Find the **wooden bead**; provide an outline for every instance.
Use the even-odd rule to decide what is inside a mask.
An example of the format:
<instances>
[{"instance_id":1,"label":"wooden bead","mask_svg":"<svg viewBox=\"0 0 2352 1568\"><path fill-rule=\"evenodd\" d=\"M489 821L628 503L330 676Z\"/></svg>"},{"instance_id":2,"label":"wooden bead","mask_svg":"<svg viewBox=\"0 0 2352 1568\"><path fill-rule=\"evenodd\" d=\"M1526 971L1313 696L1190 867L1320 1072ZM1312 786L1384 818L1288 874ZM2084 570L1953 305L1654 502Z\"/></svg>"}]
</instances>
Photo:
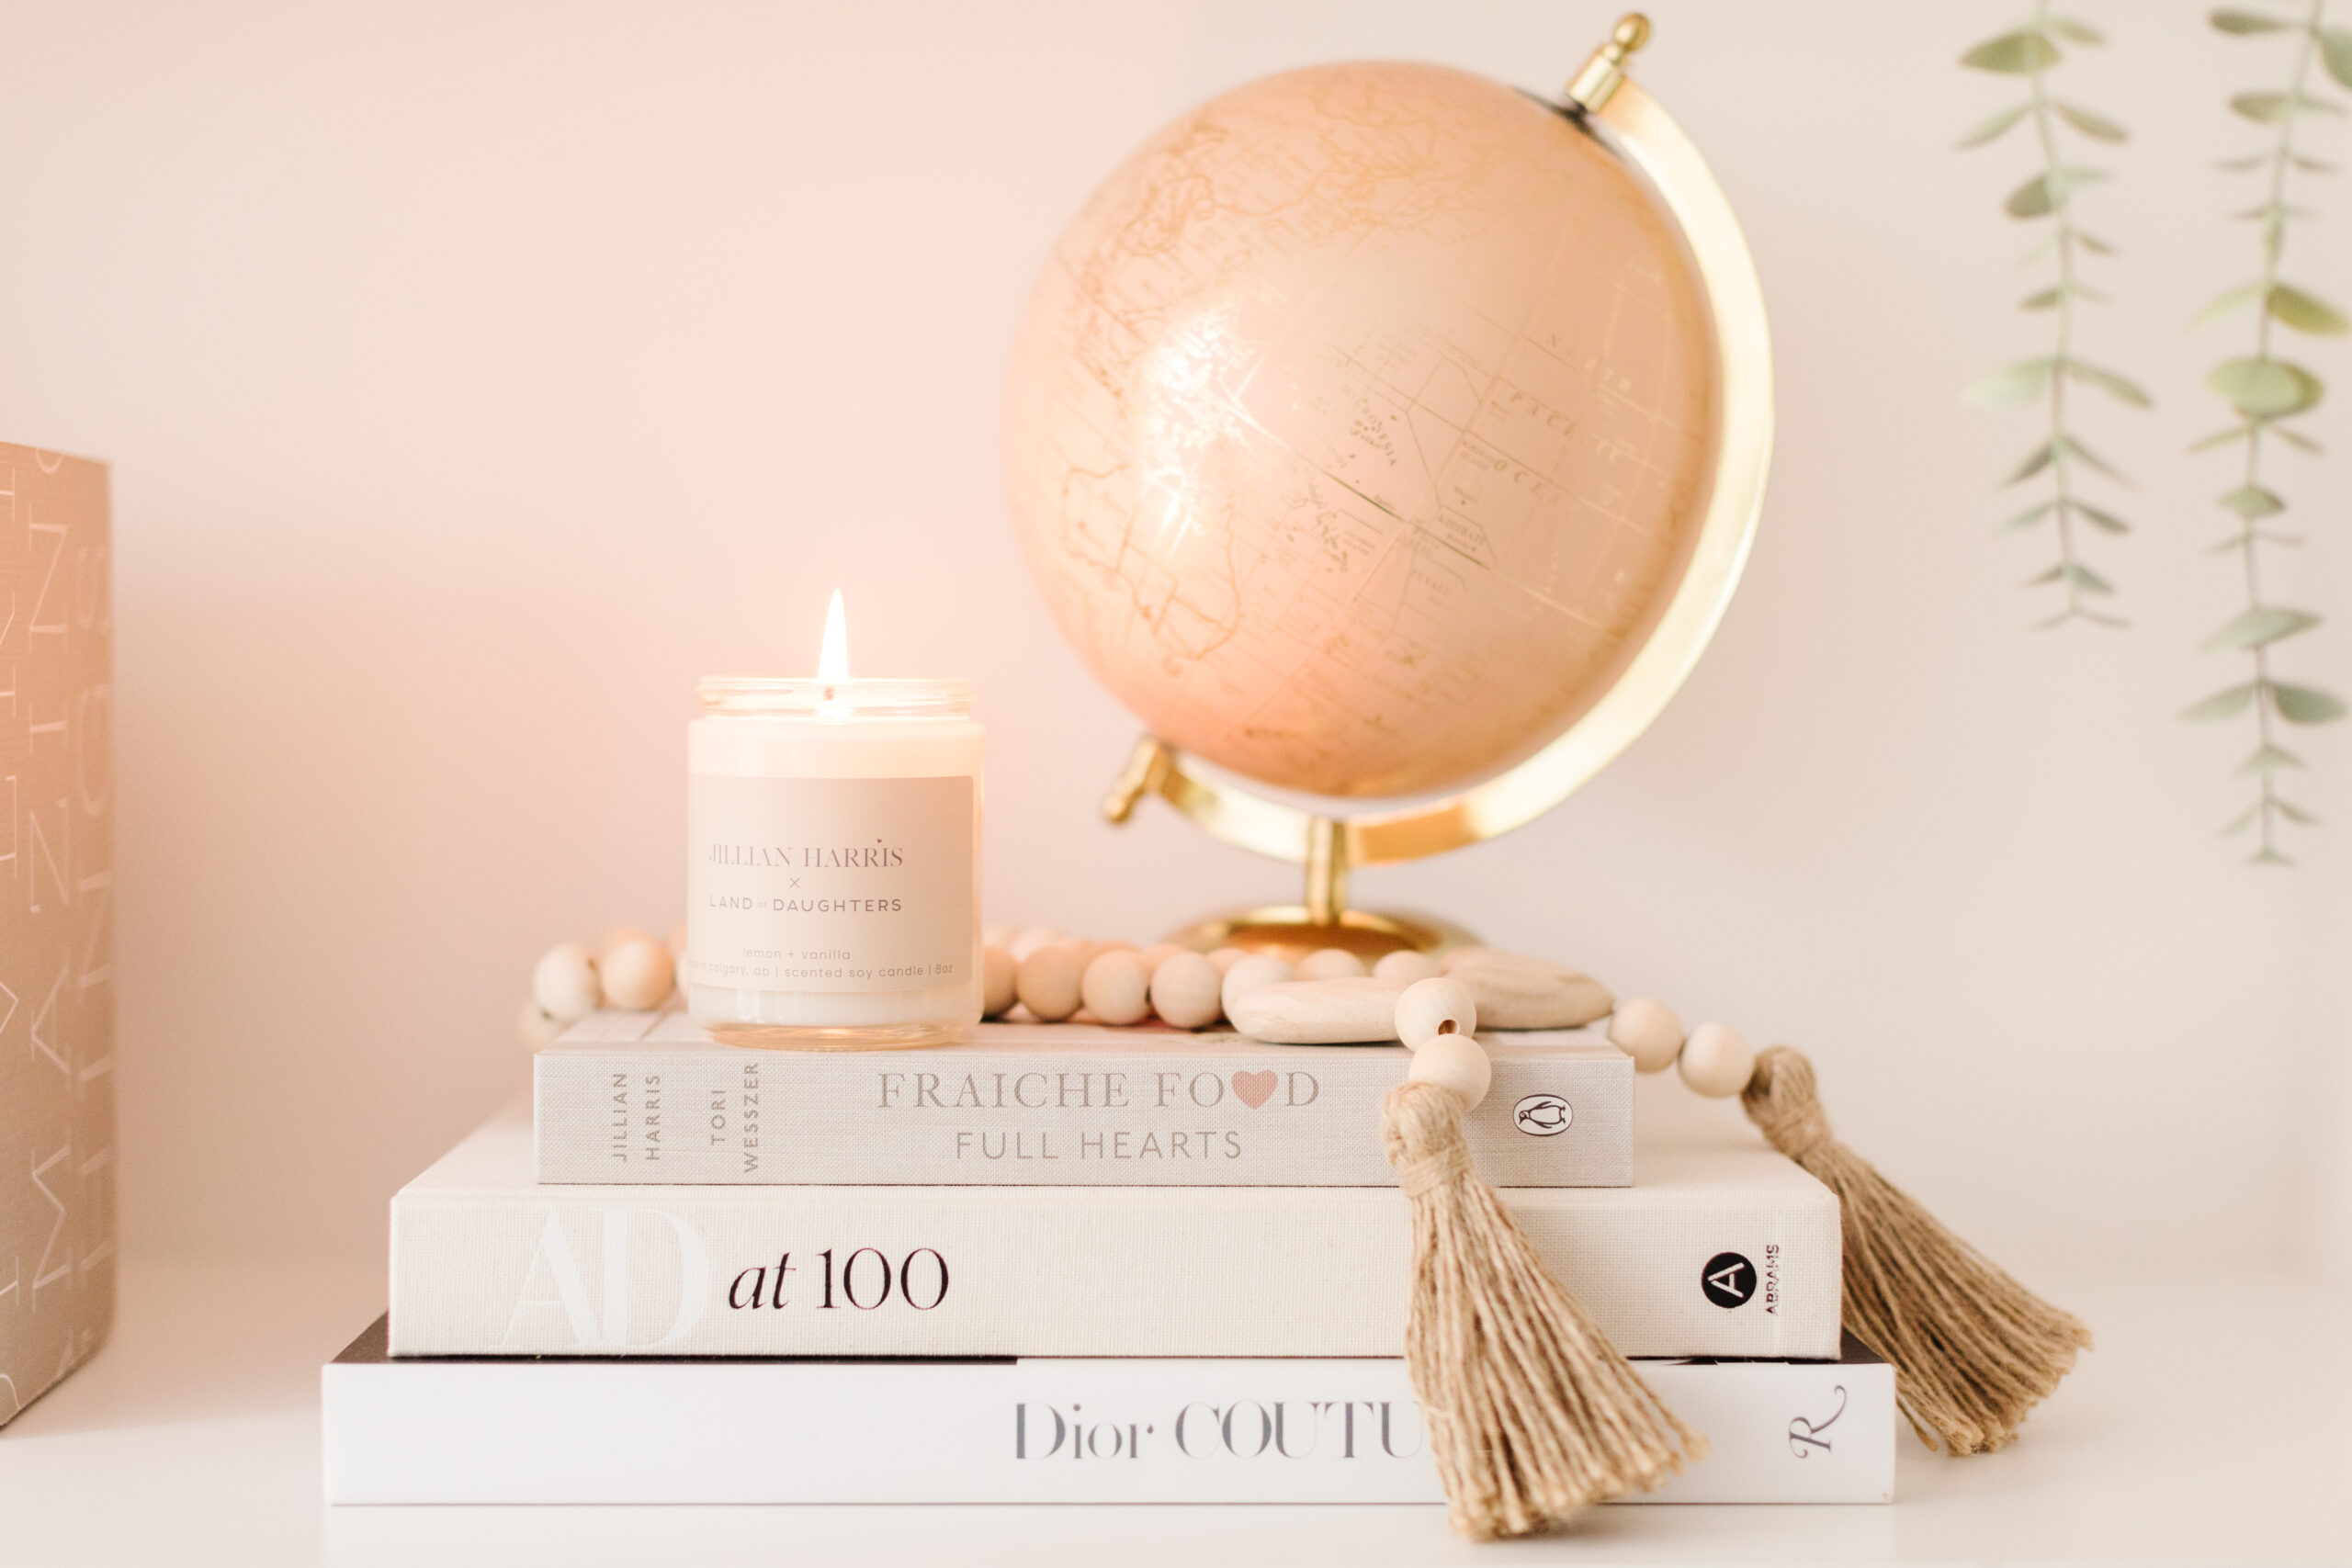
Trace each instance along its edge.
<instances>
[{"instance_id":1,"label":"wooden bead","mask_svg":"<svg viewBox=\"0 0 2352 1568\"><path fill-rule=\"evenodd\" d=\"M1648 998L1633 998L1619 1003L1608 1024L1607 1038L1633 1058L1637 1072L1645 1074L1662 1071L1674 1065L1684 1043L1684 1030L1677 1015L1663 1001Z\"/></svg>"},{"instance_id":2,"label":"wooden bead","mask_svg":"<svg viewBox=\"0 0 2352 1568\"><path fill-rule=\"evenodd\" d=\"M1301 980L1340 979L1364 976L1369 972L1362 958L1353 953L1339 948L1323 948L1308 954L1296 964L1296 977Z\"/></svg>"},{"instance_id":3,"label":"wooden bead","mask_svg":"<svg viewBox=\"0 0 2352 1568\"><path fill-rule=\"evenodd\" d=\"M1246 950L1236 946L1222 946L1210 951L1206 955L1216 967L1221 975L1229 971L1233 964L1242 958L1250 955Z\"/></svg>"},{"instance_id":4,"label":"wooden bead","mask_svg":"<svg viewBox=\"0 0 2352 1568\"><path fill-rule=\"evenodd\" d=\"M1739 1094L1746 1088L1755 1063L1755 1050L1738 1031L1725 1024L1708 1021L1692 1030L1681 1048L1677 1063L1681 1076L1690 1089L1705 1097L1725 1098Z\"/></svg>"},{"instance_id":5,"label":"wooden bead","mask_svg":"<svg viewBox=\"0 0 2352 1568\"><path fill-rule=\"evenodd\" d=\"M1286 1044L1378 1043L1396 1039L1396 1000L1404 987L1395 983L1361 976L1320 980L1301 980L1251 987L1237 998L1227 1012L1238 1032L1262 1043Z\"/></svg>"},{"instance_id":6,"label":"wooden bead","mask_svg":"<svg viewBox=\"0 0 2352 1568\"><path fill-rule=\"evenodd\" d=\"M1221 989L1224 977L1208 956L1182 950L1159 964L1151 976L1149 997L1152 1008L1164 1021L1177 1028L1196 1029L1214 1024L1223 1014Z\"/></svg>"},{"instance_id":7,"label":"wooden bead","mask_svg":"<svg viewBox=\"0 0 2352 1568\"><path fill-rule=\"evenodd\" d=\"M1080 1003L1083 973L1082 950L1071 944L1055 944L1040 948L1020 961L1016 977L1016 993L1021 1003L1040 1021L1061 1021L1076 1012Z\"/></svg>"},{"instance_id":8,"label":"wooden bead","mask_svg":"<svg viewBox=\"0 0 2352 1568\"><path fill-rule=\"evenodd\" d=\"M1189 950L1177 943L1168 942L1158 942L1146 947L1142 951L1142 955L1147 964L1155 975L1161 964L1170 958Z\"/></svg>"},{"instance_id":9,"label":"wooden bead","mask_svg":"<svg viewBox=\"0 0 2352 1568\"><path fill-rule=\"evenodd\" d=\"M1295 972L1287 962L1270 954L1247 954L1225 969L1221 983L1221 1010L1228 1020L1236 1019L1236 1004L1241 996L1261 986L1287 982L1295 979Z\"/></svg>"},{"instance_id":10,"label":"wooden bead","mask_svg":"<svg viewBox=\"0 0 2352 1568\"><path fill-rule=\"evenodd\" d=\"M1127 948L1114 948L1095 955L1084 970L1081 982L1081 999L1086 1010L1105 1025L1126 1026L1140 1022L1150 1011L1148 995L1152 974L1140 953Z\"/></svg>"},{"instance_id":11,"label":"wooden bead","mask_svg":"<svg viewBox=\"0 0 2352 1568\"><path fill-rule=\"evenodd\" d=\"M656 1009L669 997L674 986L674 963L667 947L647 935L637 935L605 949L597 964L606 1003L616 1008L639 1011Z\"/></svg>"},{"instance_id":12,"label":"wooden bead","mask_svg":"<svg viewBox=\"0 0 2352 1568\"><path fill-rule=\"evenodd\" d=\"M1373 966L1371 972L1375 977L1402 981L1408 984L1440 976L1442 972L1438 959L1431 954L1415 950L1400 950L1383 955Z\"/></svg>"},{"instance_id":13,"label":"wooden bead","mask_svg":"<svg viewBox=\"0 0 2352 1568\"><path fill-rule=\"evenodd\" d=\"M1436 1037L1413 1053L1407 1076L1409 1081L1435 1082L1460 1093L1473 1109L1484 1100L1491 1085L1491 1064L1486 1053L1474 1039L1464 1033Z\"/></svg>"},{"instance_id":14,"label":"wooden bead","mask_svg":"<svg viewBox=\"0 0 2352 1568\"><path fill-rule=\"evenodd\" d=\"M1485 1028L1510 1030L1579 1027L1610 1013L1614 1001L1604 986L1575 970L1542 960L1487 950L1446 964L1445 975L1470 987Z\"/></svg>"},{"instance_id":15,"label":"wooden bead","mask_svg":"<svg viewBox=\"0 0 2352 1568\"><path fill-rule=\"evenodd\" d=\"M549 1044L569 1027L566 1023L547 1014L535 998L525 1000L518 1017L518 1034L526 1049L535 1054Z\"/></svg>"},{"instance_id":16,"label":"wooden bead","mask_svg":"<svg viewBox=\"0 0 2352 1568\"><path fill-rule=\"evenodd\" d=\"M1417 1050L1433 1041L1451 1034L1473 1035L1478 1024L1475 1001L1468 988L1452 978L1433 976L1408 983L1397 997L1395 1021L1396 1034L1407 1048Z\"/></svg>"},{"instance_id":17,"label":"wooden bead","mask_svg":"<svg viewBox=\"0 0 2352 1568\"><path fill-rule=\"evenodd\" d=\"M1011 1009L1018 999L1017 986L1018 963L1007 949L999 945L989 945L984 949L982 958L983 982L983 1017L997 1018Z\"/></svg>"},{"instance_id":18,"label":"wooden bead","mask_svg":"<svg viewBox=\"0 0 2352 1568\"><path fill-rule=\"evenodd\" d=\"M1027 958L1044 948L1063 943L1070 939L1055 928L1036 927L1020 930L1007 946L1017 961L1025 962Z\"/></svg>"},{"instance_id":19,"label":"wooden bead","mask_svg":"<svg viewBox=\"0 0 2352 1568\"><path fill-rule=\"evenodd\" d=\"M551 1018L568 1024L594 1010L602 1004L602 987L594 958L582 944L561 942L547 951L534 968L533 994L541 1010Z\"/></svg>"}]
</instances>

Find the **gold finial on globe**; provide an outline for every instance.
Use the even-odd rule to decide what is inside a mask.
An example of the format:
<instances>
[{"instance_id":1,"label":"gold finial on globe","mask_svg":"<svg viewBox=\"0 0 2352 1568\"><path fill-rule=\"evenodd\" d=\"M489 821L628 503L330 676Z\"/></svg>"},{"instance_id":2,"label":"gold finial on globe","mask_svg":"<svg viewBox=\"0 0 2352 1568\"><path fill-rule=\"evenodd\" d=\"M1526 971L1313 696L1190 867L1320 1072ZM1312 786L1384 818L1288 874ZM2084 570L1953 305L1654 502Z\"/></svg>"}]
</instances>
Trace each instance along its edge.
<instances>
[{"instance_id":1,"label":"gold finial on globe","mask_svg":"<svg viewBox=\"0 0 2352 1568\"><path fill-rule=\"evenodd\" d=\"M1142 793L1160 792L1218 836L1312 868L1301 919L1380 925L1343 911L1345 869L1450 848L1516 825L1560 798L1633 738L1670 695L1710 634L1744 558L1769 450L1769 355L1752 267L1721 194L1677 129L1621 72L1648 25L1633 16L1580 73L1563 109L1458 69L1391 62L1309 67L1238 87L1162 129L1108 178L1057 243L1021 327L1008 388L1007 459L1012 513L1027 562L1059 627L1091 669L1150 729L1109 807L1120 818ZM1464 793L1365 816L1283 805L1189 769L1189 759L1275 789L1341 802Z\"/></svg>"}]
</instances>

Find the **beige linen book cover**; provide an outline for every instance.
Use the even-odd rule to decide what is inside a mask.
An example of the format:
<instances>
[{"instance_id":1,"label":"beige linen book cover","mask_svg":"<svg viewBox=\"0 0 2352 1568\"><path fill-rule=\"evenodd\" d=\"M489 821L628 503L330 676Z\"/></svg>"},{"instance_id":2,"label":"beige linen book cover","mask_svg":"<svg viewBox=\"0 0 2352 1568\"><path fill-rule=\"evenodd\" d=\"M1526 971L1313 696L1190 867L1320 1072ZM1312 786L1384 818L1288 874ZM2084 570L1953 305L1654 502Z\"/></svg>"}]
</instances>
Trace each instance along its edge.
<instances>
[{"instance_id":1,"label":"beige linen book cover","mask_svg":"<svg viewBox=\"0 0 2352 1568\"><path fill-rule=\"evenodd\" d=\"M0 1424L7 1420L103 1344L112 1322L116 1286L111 655L108 470L96 462L0 443L0 805L8 814L0 834Z\"/></svg>"}]
</instances>

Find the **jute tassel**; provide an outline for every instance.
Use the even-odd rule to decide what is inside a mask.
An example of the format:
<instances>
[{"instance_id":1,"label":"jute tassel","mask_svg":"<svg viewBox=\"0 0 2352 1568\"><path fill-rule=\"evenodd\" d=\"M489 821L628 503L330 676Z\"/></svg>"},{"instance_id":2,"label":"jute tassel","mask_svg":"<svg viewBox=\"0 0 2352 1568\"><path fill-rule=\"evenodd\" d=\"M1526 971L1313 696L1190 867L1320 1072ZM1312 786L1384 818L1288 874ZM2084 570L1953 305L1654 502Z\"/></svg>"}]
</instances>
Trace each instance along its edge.
<instances>
[{"instance_id":1,"label":"jute tassel","mask_svg":"<svg viewBox=\"0 0 2352 1568\"><path fill-rule=\"evenodd\" d=\"M2054 1389L2092 1337L2082 1321L2040 1299L1962 1241L1832 1135L1818 1100L1813 1068L1804 1055L1785 1045L1760 1052L1741 1099L1747 1112L1771 1145L1832 1189L1843 1211L1843 1325L1896 1369L1898 1400L1919 1436L1933 1448L1939 1437L1954 1455L1995 1450L2010 1443L2028 1411Z\"/></svg>"},{"instance_id":2,"label":"jute tassel","mask_svg":"<svg viewBox=\"0 0 2352 1568\"><path fill-rule=\"evenodd\" d=\"M1648 1489L1706 1451L1705 1439L1674 1418L1550 1272L1492 1190L1476 1179L1460 1128L1468 1102L1454 1089L1433 1082L1408 1081L1387 1094L1381 1117L1384 1145L1410 1203L1413 1247L1406 1355L1456 1531L1476 1540L1529 1534L1561 1521L1580 1507L1631 1489Z\"/></svg>"}]
</instances>

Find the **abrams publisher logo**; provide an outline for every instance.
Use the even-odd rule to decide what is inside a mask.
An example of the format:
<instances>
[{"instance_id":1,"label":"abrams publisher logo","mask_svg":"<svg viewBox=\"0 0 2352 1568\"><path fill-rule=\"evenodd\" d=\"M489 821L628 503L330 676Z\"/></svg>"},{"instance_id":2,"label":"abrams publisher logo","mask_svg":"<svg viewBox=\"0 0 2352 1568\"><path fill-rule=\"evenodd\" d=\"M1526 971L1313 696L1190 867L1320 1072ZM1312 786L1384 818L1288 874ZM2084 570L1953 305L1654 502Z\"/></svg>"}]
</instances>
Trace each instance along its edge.
<instances>
[{"instance_id":1,"label":"abrams publisher logo","mask_svg":"<svg viewBox=\"0 0 2352 1568\"><path fill-rule=\"evenodd\" d=\"M1702 1288L1708 1300L1720 1307L1732 1310L1744 1305L1754 1296L1758 1281L1758 1272L1748 1258L1737 1253L1724 1251L1710 1258L1702 1270Z\"/></svg>"},{"instance_id":2,"label":"abrams publisher logo","mask_svg":"<svg viewBox=\"0 0 2352 1568\"><path fill-rule=\"evenodd\" d=\"M1567 1100L1555 1093L1536 1093L1521 1099L1513 1109L1513 1123L1521 1134L1538 1137L1555 1136L1567 1130L1573 1121L1573 1109Z\"/></svg>"}]
</instances>

